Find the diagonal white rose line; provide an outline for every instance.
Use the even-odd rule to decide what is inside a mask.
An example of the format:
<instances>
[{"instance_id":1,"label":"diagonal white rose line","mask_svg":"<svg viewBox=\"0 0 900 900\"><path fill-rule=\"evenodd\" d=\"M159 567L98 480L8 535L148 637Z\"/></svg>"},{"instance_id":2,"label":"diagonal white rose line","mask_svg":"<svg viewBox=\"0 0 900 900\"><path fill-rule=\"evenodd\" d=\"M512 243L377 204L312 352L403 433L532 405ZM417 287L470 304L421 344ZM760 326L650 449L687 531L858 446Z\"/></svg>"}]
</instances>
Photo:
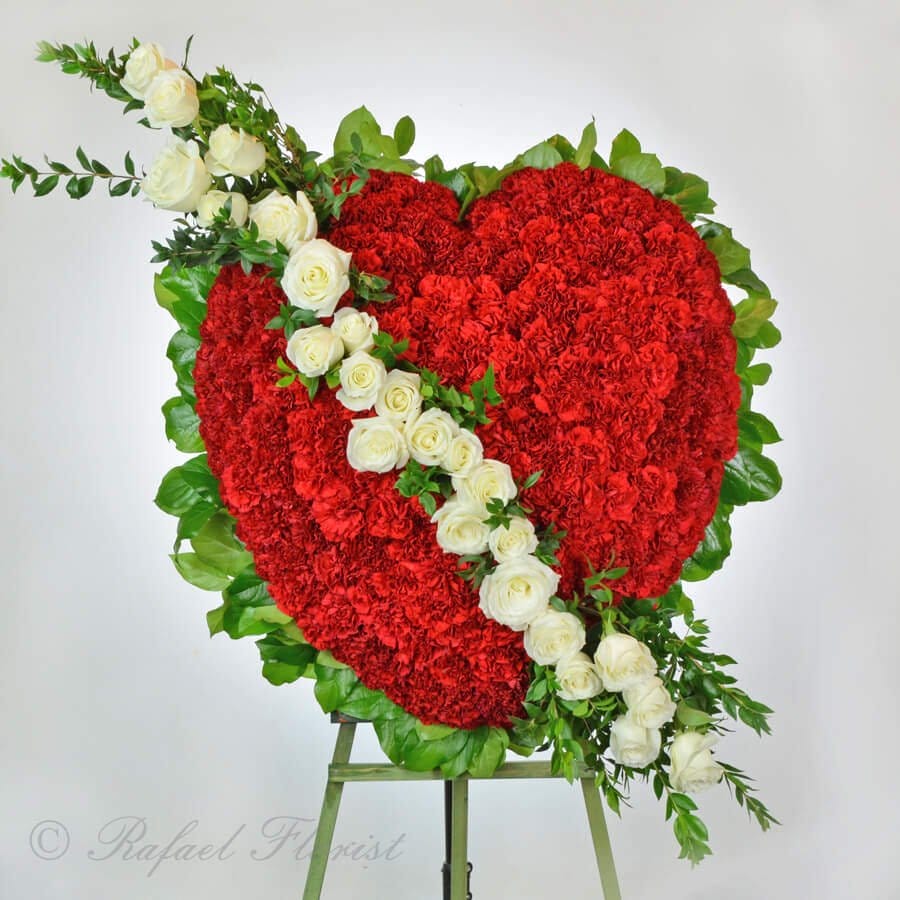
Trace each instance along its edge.
<instances>
[{"instance_id":1,"label":"diagonal white rose line","mask_svg":"<svg viewBox=\"0 0 900 900\"><path fill-rule=\"evenodd\" d=\"M661 752L661 727L675 716L676 706L659 676L657 663L648 647L628 634L613 631L602 636L592 660L585 651L586 629L579 616L550 606L561 576L534 555L538 542L533 524L525 515L513 515L508 525L489 528L487 503L498 498L507 503L519 493L508 464L484 457L482 444L475 432L461 427L446 411L435 406L424 411L419 374L389 368L370 352L379 327L375 317L351 307L335 308L346 291L351 255L314 236L295 245L281 284L290 301L323 319L333 316L331 327L321 324L298 328L287 342L286 355L301 374L314 379L326 375L340 362L337 398L349 410L376 414L353 420L348 436L347 459L355 470L383 473L405 467L410 458L425 466L436 466L451 477L454 492L432 516L438 543L445 552L463 556L491 553L495 564L479 587L480 607L485 616L515 631L524 632L524 650L538 664L555 667L561 700L585 701L605 691L622 693L628 712L612 722L609 748L616 762L639 769L650 765ZM703 773L694 775L694 785L710 779L716 765L709 756ZM683 735L676 735L672 748L677 748Z\"/></svg>"}]
</instances>

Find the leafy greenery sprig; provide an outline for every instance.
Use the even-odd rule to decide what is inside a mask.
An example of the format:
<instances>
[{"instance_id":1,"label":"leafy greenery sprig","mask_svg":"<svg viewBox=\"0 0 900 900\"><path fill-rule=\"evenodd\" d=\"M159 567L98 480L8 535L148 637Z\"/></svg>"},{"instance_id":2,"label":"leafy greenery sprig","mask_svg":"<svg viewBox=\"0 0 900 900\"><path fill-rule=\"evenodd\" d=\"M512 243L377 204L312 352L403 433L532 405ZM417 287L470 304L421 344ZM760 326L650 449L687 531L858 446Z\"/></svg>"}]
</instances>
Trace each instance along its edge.
<instances>
[{"instance_id":1,"label":"leafy greenery sprig","mask_svg":"<svg viewBox=\"0 0 900 900\"><path fill-rule=\"evenodd\" d=\"M224 207L209 228L202 228L182 218L176 220L177 226L172 236L163 241L152 241L154 255L151 261L174 264L183 268L221 266L240 263L245 273L249 273L256 264L268 266L267 276L278 279L282 276L289 257L289 250L279 242L273 243L260 239L257 225L252 221L245 227L237 227L229 223L227 212Z\"/></svg>"},{"instance_id":2,"label":"leafy greenery sprig","mask_svg":"<svg viewBox=\"0 0 900 900\"><path fill-rule=\"evenodd\" d=\"M38 62L58 63L63 73L88 79L93 86L103 91L112 98L126 104L126 111L143 108L143 102L134 98L122 87L121 82L125 74L125 64L133 49L140 43L134 38L125 53L117 55L114 49L110 49L105 57L98 53L93 42L82 44L56 44L46 41L39 41L37 46L38 52L36 58Z\"/></svg>"},{"instance_id":3,"label":"leafy greenery sprig","mask_svg":"<svg viewBox=\"0 0 900 900\"><path fill-rule=\"evenodd\" d=\"M107 184L109 195L114 197L126 195L136 196L140 189L141 178L136 175L135 166L130 153L125 154L124 163L125 174L114 173L103 163L88 156L79 145L75 154L81 169L73 169L68 164L45 157L46 169L40 169L16 155L0 161L0 177L9 178L14 194L27 179L30 183L35 197L46 196L57 187L61 178L66 178L66 191L72 199L80 199L89 194L94 185L95 179L99 179Z\"/></svg>"}]
</instances>

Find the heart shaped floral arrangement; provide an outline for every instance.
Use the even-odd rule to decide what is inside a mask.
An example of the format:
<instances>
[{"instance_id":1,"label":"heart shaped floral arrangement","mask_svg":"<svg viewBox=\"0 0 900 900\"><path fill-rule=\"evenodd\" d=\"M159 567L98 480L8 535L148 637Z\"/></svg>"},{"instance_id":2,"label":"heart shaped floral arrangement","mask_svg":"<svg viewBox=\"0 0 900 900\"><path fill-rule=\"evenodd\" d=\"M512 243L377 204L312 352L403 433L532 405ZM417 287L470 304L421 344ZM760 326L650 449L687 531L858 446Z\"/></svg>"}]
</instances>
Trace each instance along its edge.
<instances>
[{"instance_id":1,"label":"heart shaped floral arrangement","mask_svg":"<svg viewBox=\"0 0 900 900\"><path fill-rule=\"evenodd\" d=\"M164 476L156 504L178 518L174 566L192 584L222 593L223 603L207 615L210 632L257 637L266 679L279 685L310 676L321 708L371 720L390 760L410 768L488 775L512 752L551 748L554 770L570 779L591 770L615 811L637 777L663 796L684 856L696 862L710 851L691 793L723 780L764 829L774 821L739 769L715 759L711 749L731 717L762 733L771 710L746 695L729 671L735 660L712 649L682 585L718 571L731 549L729 520L734 507L775 495L781 476L761 450L779 434L750 404L771 368L753 357L779 340L771 295L728 228L705 217L714 207L702 178L662 164L625 130L615 138L607 161L598 154L595 125L587 125L577 146L558 135L529 149L504 168L407 159L416 131L406 116L388 136L364 107L343 118L329 160L309 150L295 129L282 123L259 85L241 83L224 67L199 78L155 44L134 42L125 54L100 56L93 45L40 45L40 58L81 76L140 114L142 126L172 129L172 140L141 177L128 154L121 175L77 148L78 167L48 159L44 170L16 157L3 161L2 175L44 196L64 181L70 197L84 197L99 179L113 196L144 194L159 207L183 213L170 240L155 245L157 299L179 324L166 352L175 369L179 394L163 406L167 436L193 457ZM745 294L734 307L721 282Z\"/></svg>"}]
</instances>

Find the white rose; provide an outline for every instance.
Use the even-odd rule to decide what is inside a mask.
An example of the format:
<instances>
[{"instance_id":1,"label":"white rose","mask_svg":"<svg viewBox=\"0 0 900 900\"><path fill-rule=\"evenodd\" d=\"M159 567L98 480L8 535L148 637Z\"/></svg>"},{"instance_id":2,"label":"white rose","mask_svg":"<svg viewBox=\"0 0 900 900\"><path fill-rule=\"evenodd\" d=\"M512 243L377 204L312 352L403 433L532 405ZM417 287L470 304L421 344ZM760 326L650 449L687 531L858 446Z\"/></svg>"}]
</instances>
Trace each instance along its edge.
<instances>
[{"instance_id":1,"label":"white rose","mask_svg":"<svg viewBox=\"0 0 900 900\"><path fill-rule=\"evenodd\" d=\"M670 781L673 789L679 792L694 793L707 789L720 781L724 770L713 758L710 749L717 741L715 734L703 734L689 730L676 735L669 749L669 754L671 762Z\"/></svg>"},{"instance_id":2,"label":"white rose","mask_svg":"<svg viewBox=\"0 0 900 900\"><path fill-rule=\"evenodd\" d=\"M155 77L161 72L167 69L177 68L177 64L166 58L165 51L157 44L149 42L141 44L130 53L125 65L125 74L121 81L121 85L132 97L143 100L147 90Z\"/></svg>"},{"instance_id":3,"label":"white rose","mask_svg":"<svg viewBox=\"0 0 900 900\"><path fill-rule=\"evenodd\" d=\"M459 555L480 554L487 548L488 527L483 522L483 510L461 502L457 496L447 500L443 505L432 517L431 521L437 524L437 543L445 552Z\"/></svg>"},{"instance_id":4,"label":"white rose","mask_svg":"<svg viewBox=\"0 0 900 900\"><path fill-rule=\"evenodd\" d=\"M450 474L460 477L467 477L483 460L483 447L479 438L472 432L466 429L461 429L459 433L451 442L446 455L441 462L442 469Z\"/></svg>"},{"instance_id":5,"label":"white rose","mask_svg":"<svg viewBox=\"0 0 900 900\"><path fill-rule=\"evenodd\" d=\"M561 660L556 666L555 671L559 685L558 696L564 700L576 701L589 699L600 694L603 690L602 681L592 661L588 655L581 651Z\"/></svg>"},{"instance_id":6,"label":"white rose","mask_svg":"<svg viewBox=\"0 0 900 900\"><path fill-rule=\"evenodd\" d=\"M303 192L298 192L296 201L285 195L272 192L263 199L251 205L249 213L250 220L256 224L260 240L267 241L273 244L279 240L290 252L316 237L318 226L316 215L308 198Z\"/></svg>"},{"instance_id":7,"label":"white rose","mask_svg":"<svg viewBox=\"0 0 900 900\"><path fill-rule=\"evenodd\" d=\"M548 602L557 589L560 575L532 556L527 556L499 564L484 579L480 587L480 608L486 616L516 631L522 631L545 610Z\"/></svg>"},{"instance_id":8,"label":"white rose","mask_svg":"<svg viewBox=\"0 0 900 900\"><path fill-rule=\"evenodd\" d=\"M610 750L614 761L622 765L640 769L649 765L658 757L661 749L661 732L657 729L647 729L629 720L627 716L621 716L613 722L610 732Z\"/></svg>"},{"instance_id":9,"label":"white rose","mask_svg":"<svg viewBox=\"0 0 900 900\"><path fill-rule=\"evenodd\" d=\"M489 548L496 562L503 562L533 553L538 545L538 541L533 524L526 518L522 516L512 516L509 523L508 527L502 525L492 530L489 539Z\"/></svg>"},{"instance_id":10,"label":"white rose","mask_svg":"<svg viewBox=\"0 0 900 900\"><path fill-rule=\"evenodd\" d=\"M209 137L209 151L206 156L205 161L208 169L213 175L220 176L231 174L241 177L247 177L265 168L266 150L262 142L257 138L240 129L234 129L225 123L213 130Z\"/></svg>"},{"instance_id":11,"label":"white rose","mask_svg":"<svg viewBox=\"0 0 900 900\"><path fill-rule=\"evenodd\" d=\"M628 716L633 722L646 728L659 728L674 717L676 705L659 677L654 676L633 687L623 691L623 698L628 708Z\"/></svg>"},{"instance_id":12,"label":"white rose","mask_svg":"<svg viewBox=\"0 0 900 900\"><path fill-rule=\"evenodd\" d=\"M158 207L172 211L191 212L197 209L200 199L211 186L211 179L201 159L198 145L192 141L187 142L174 138L171 143L161 151L152 164L141 184L142 192Z\"/></svg>"},{"instance_id":13,"label":"white rose","mask_svg":"<svg viewBox=\"0 0 900 900\"><path fill-rule=\"evenodd\" d=\"M243 226L247 219L248 211L248 202L245 196L236 192L225 192L217 190L210 190L199 199L196 212L198 224L202 227L210 227L214 219L230 198L231 202L230 222L237 227Z\"/></svg>"},{"instance_id":14,"label":"white rose","mask_svg":"<svg viewBox=\"0 0 900 900\"><path fill-rule=\"evenodd\" d=\"M191 76L179 68L163 69L156 75L148 87L144 96L145 110L149 124L153 127L180 127L190 125L199 113L199 100L197 95L196 84Z\"/></svg>"},{"instance_id":15,"label":"white rose","mask_svg":"<svg viewBox=\"0 0 900 900\"><path fill-rule=\"evenodd\" d=\"M360 350L368 350L374 347L374 336L380 330L377 321L367 313L361 312L352 307L345 307L336 311L331 326L343 341L346 352L350 354Z\"/></svg>"},{"instance_id":16,"label":"white rose","mask_svg":"<svg viewBox=\"0 0 900 900\"><path fill-rule=\"evenodd\" d=\"M378 414L401 422L413 419L418 415L421 409L423 399L420 390L421 380L418 374L395 369L390 372L380 390L376 400L375 409Z\"/></svg>"},{"instance_id":17,"label":"white rose","mask_svg":"<svg viewBox=\"0 0 900 900\"><path fill-rule=\"evenodd\" d=\"M346 408L356 411L371 409L375 402L379 390L388 374L383 360L372 357L367 351L361 350L342 360L340 371L340 388L337 393L337 398ZM332 333L343 349L343 343L335 331L331 329Z\"/></svg>"},{"instance_id":18,"label":"white rose","mask_svg":"<svg viewBox=\"0 0 900 900\"><path fill-rule=\"evenodd\" d=\"M603 681L605 689L612 692L624 691L637 685L655 675L657 671L657 665L648 647L631 636L623 633L615 633L603 636L595 652L595 663Z\"/></svg>"},{"instance_id":19,"label":"white rose","mask_svg":"<svg viewBox=\"0 0 900 900\"><path fill-rule=\"evenodd\" d=\"M333 315L338 302L349 288L349 269L351 254L339 249L323 239L316 239L301 244L292 254L286 266L281 285L293 305L313 311L320 319Z\"/></svg>"},{"instance_id":20,"label":"white rose","mask_svg":"<svg viewBox=\"0 0 900 900\"><path fill-rule=\"evenodd\" d=\"M405 466L409 458L408 450L404 437L392 420L376 416L370 418L354 420L348 439L347 456L351 466L358 471L368 471L382 473Z\"/></svg>"},{"instance_id":21,"label":"white rose","mask_svg":"<svg viewBox=\"0 0 900 900\"><path fill-rule=\"evenodd\" d=\"M296 330L287 342L286 355L300 373L310 378L325 375L343 356L343 345L339 338L327 326L317 325Z\"/></svg>"},{"instance_id":22,"label":"white rose","mask_svg":"<svg viewBox=\"0 0 900 900\"><path fill-rule=\"evenodd\" d=\"M486 505L491 499L499 499L506 503L516 496L517 490L509 465L493 459L486 459L474 467L467 476L453 476L453 488L461 495L475 503Z\"/></svg>"},{"instance_id":23,"label":"white rose","mask_svg":"<svg viewBox=\"0 0 900 900\"><path fill-rule=\"evenodd\" d=\"M529 624L524 635L524 646L527 653L534 661L542 665L555 665L562 659L581 651L585 642L585 628L579 618L570 612L565 612L549 607Z\"/></svg>"},{"instance_id":24,"label":"white rose","mask_svg":"<svg viewBox=\"0 0 900 900\"><path fill-rule=\"evenodd\" d=\"M446 455L451 442L459 433L459 426L449 414L437 408L431 408L406 423L404 430L413 459L426 466L438 465Z\"/></svg>"}]
</instances>

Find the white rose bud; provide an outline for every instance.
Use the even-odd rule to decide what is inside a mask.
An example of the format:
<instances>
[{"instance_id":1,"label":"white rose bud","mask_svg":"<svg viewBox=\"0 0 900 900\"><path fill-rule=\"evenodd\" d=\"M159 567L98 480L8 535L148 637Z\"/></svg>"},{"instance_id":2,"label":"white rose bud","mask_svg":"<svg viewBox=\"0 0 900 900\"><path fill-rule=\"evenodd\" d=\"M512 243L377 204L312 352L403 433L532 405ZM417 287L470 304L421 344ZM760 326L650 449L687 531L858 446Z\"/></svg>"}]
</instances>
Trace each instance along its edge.
<instances>
[{"instance_id":1,"label":"white rose bud","mask_svg":"<svg viewBox=\"0 0 900 900\"><path fill-rule=\"evenodd\" d=\"M331 327L339 336L343 342L346 352L351 354L359 350L368 350L374 347L374 336L379 330L378 322L370 315L359 311L352 307L344 307L335 312Z\"/></svg>"},{"instance_id":2,"label":"white rose bud","mask_svg":"<svg viewBox=\"0 0 900 900\"><path fill-rule=\"evenodd\" d=\"M421 393L421 380L418 374L395 369L390 372L379 392L375 407L376 411L379 415L394 419L399 422L403 422L414 419L420 412L423 400Z\"/></svg>"},{"instance_id":3,"label":"white rose bud","mask_svg":"<svg viewBox=\"0 0 900 900\"><path fill-rule=\"evenodd\" d=\"M337 398L346 408L356 411L371 409L375 402L379 390L385 380L387 373L384 362L371 356L368 352L361 350L344 359L340 369L340 388L337 393ZM333 329L330 330L343 349L343 343Z\"/></svg>"},{"instance_id":4,"label":"white rose bud","mask_svg":"<svg viewBox=\"0 0 900 900\"><path fill-rule=\"evenodd\" d=\"M545 610L549 600L556 591L560 575L532 556L527 556L499 564L484 579L480 587L480 608L486 616L516 631L522 631Z\"/></svg>"},{"instance_id":5,"label":"white rose bud","mask_svg":"<svg viewBox=\"0 0 900 900\"><path fill-rule=\"evenodd\" d=\"M488 527L484 523L482 510L463 503L456 497L447 500L443 505L432 517L431 521L437 524L437 542L444 552L460 555L483 553L487 546Z\"/></svg>"},{"instance_id":6,"label":"white rose bud","mask_svg":"<svg viewBox=\"0 0 900 900\"><path fill-rule=\"evenodd\" d=\"M343 345L339 338L327 326L317 325L296 330L287 342L286 355L301 374L311 378L323 375L331 369L343 356Z\"/></svg>"},{"instance_id":7,"label":"white rose bud","mask_svg":"<svg viewBox=\"0 0 900 900\"><path fill-rule=\"evenodd\" d=\"M208 190L212 182L201 159L198 145L192 141L187 142L174 138L171 143L161 151L152 164L141 184L142 191L156 206L164 209L183 212L192 212L197 209L200 199Z\"/></svg>"},{"instance_id":8,"label":"white rose bud","mask_svg":"<svg viewBox=\"0 0 900 900\"><path fill-rule=\"evenodd\" d=\"M472 432L466 429L461 429L459 433L452 441L445 456L441 462L441 466L447 473L460 477L467 477L483 460L483 447L480 439Z\"/></svg>"},{"instance_id":9,"label":"white rose bud","mask_svg":"<svg viewBox=\"0 0 900 900\"><path fill-rule=\"evenodd\" d=\"M676 705L659 677L654 676L633 687L623 691L623 698L628 708L628 716L633 722L646 728L659 728L674 717L676 709Z\"/></svg>"},{"instance_id":10,"label":"white rose bud","mask_svg":"<svg viewBox=\"0 0 900 900\"><path fill-rule=\"evenodd\" d=\"M445 456L454 437L459 434L459 426L449 414L437 408L430 408L416 418L407 421L404 430L413 459L426 466L438 465Z\"/></svg>"},{"instance_id":11,"label":"white rose bud","mask_svg":"<svg viewBox=\"0 0 900 900\"><path fill-rule=\"evenodd\" d=\"M523 516L513 516L510 520L508 527L502 525L492 530L489 540L489 548L496 562L503 562L533 553L539 543L532 523Z\"/></svg>"},{"instance_id":12,"label":"white rose bud","mask_svg":"<svg viewBox=\"0 0 900 900\"><path fill-rule=\"evenodd\" d=\"M204 159L208 169L214 176L224 176L230 174L241 177L247 177L265 168L266 150L262 142L257 138L240 129L234 129L225 123L213 130L209 137L209 151Z\"/></svg>"},{"instance_id":13,"label":"white rose bud","mask_svg":"<svg viewBox=\"0 0 900 900\"><path fill-rule=\"evenodd\" d=\"M655 675L657 671L657 665L648 647L631 636L623 633L614 633L602 637L595 652L595 663L603 681L605 689L612 692L624 691L637 685Z\"/></svg>"},{"instance_id":14,"label":"white rose bud","mask_svg":"<svg viewBox=\"0 0 900 900\"><path fill-rule=\"evenodd\" d=\"M149 124L153 127L181 127L190 125L199 113L199 100L197 95L196 84L192 77L178 67L160 71L154 78L147 89L144 98L145 110Z\"/></svg>"},{"instance_id":15,"label":"white rose bud","mask_svg":"<svg viewBox=\"0 0 900 900\"><path fill-rule=\"evenodd\" d=\"M349 288L349 269L351 254L339 249L323 239L315 239L302 244L293 252L286 266L281 285L293 305L312 311L321 319L332 315L339 301Z\"/></svg>"},{"instance_id":16,"label":"white rose bud","mask_svg":"<svg viewBox=\"0 0 900 900\"><path fill-rule=\"evenodd\" d=\"M177 68L177 64L166 58L165 51L156 43L149 42L141 44L130 53L125 65L125 74L121 81L122 87L134 98L143 100L147 90L155 77L164 70Z\"/></svg>"},{"instance_id":17,"label":"white rose bud","mask_svg":"<svg viewBox=\"0 0 900 900\"><path fill-rule=\"evenodd\" d=\"M556 666L555 671L559 686L558 695L562 700L577 701L589 699L600 694L603 690L602 681L592 661L588 655L581 651L561 660Z\"/></svg>"},{"instance_id":18,"label":"white rose bud","mask_svg":"<svg viewBox=\"0 0 900 900\"><path fill-rule=\"evenodd\" d=\"M633 768L643 768L651 764L659 755L661 748L661 735L659 729L647 729L629 720L627 716L621 716L613 722L610 732L610 751L615 762Z\"/></svg>"},{"instance_id":19,"label":"white rose bud","mask_svg":"<svg viewBox=\"0 0 900 900\"><path fill-rule=\"evenodd\" d=\"M210 227L217 214L222 210L228 200L231 199L230 223L237 227L242 227L247 220L248 210L248 202L245 196L236 192L226 192L215 190L210 190L199 200L196 213L198 224L202 227Z\"/></svg>"},{"instance_id":20,"label":"white rose bud","mask_svg":"<svg viewBox=\"0 0 900 900\"><path fill-rule=\"evenodd\" d=\"M318 226L316 215L308 198L303 192L298 192L296 201L285 195L272 192L260 201L251 205L249 213L250 220L256 224L260 240L272 243L281 242L290 252L316 237Z\"/></svg>"},{"instance_id":21,"label":"white rose bud","mask_svg":"<svg viewBox=\"0 0 900 900\"><path fill-rule=\"evenodd\" d=\"M510 468L507 464L493 459L486 459L474 467L467 476L456 476L452 479L454 489L462 496L473 502L485 506L491 499L500 499L505 503L516 497L517 489Z\"/></svg>"},{"instance_id":22,"label":"white rose bud","mask_svg":"<svg viewBox=\"0 0 900 900\"><path fill-rule=\"evenodd\" d=\"M710 749L718 741L715 735L689 731L676 735L669 749L669 754L671 762L670 781L673 789L679 792L696 793L709 788L721 780L724 770L713 758Z\"/></svg>"},{"instance_id":23,"label":"white rose bud","mask_svg":"<svg viewBox=\"0 0 900 900\"><path fill-rule=\"evenodd\" d=\"M354 420L348 439L347 456L351 466L358 471L367 471L381 473L404 467L408 461L409 455L405 439L393 421L376 416L370 418Z\"/></svg>"},{"instance_id":24,"label":"white rose bud","mask_svg":"<svg viewBox=\"0 0 900 900\"><path fill-rule=\"evenodd\" d=\"M524 646L527 653L534 661L542 665L555 665L562 659L581 651L585 642L585 628L579 618L570 612L565 612L549 607L529 624L524 635Z\"/></svg>"}]
</instances>

